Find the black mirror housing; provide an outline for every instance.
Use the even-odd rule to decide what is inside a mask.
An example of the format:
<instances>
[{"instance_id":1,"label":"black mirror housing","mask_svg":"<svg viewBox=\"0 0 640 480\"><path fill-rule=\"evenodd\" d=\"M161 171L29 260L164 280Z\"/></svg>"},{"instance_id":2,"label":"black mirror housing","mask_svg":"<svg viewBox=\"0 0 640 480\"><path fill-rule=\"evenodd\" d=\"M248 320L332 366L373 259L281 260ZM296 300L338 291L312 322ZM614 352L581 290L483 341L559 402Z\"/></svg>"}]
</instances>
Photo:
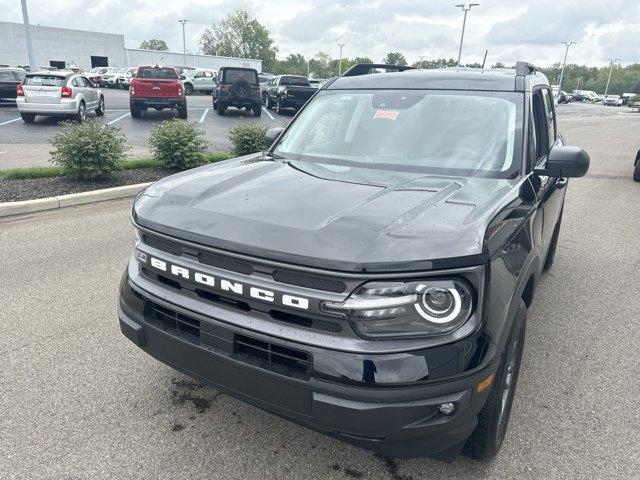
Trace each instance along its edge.
<instances>
[{"instance_id":1,"label":"black mirror housing","mask_svg":"<svg viewBox=\"0 0 640 480\"><path fill-rule=\"evenodd\" d=\"M266 131L265 137L265 141L267 148L271 147L280 134L284 131L284 127L274 127Z\"/></svg>"},{"instance_id":2,"label":"black mirror housing","mask_svg":"<svg viewBox=\"0 0 640 480\"><path fill-rule=\"evenodd\" d=\"M186 78L186 76L184 75L180 75L180 80L185 80Z\"/></svg>"},{"instance_id":3,"label":"black mirror housing","mask_svg":"<svg viewBox=\"0 0 640 480\"><path fill-rule=\"evenodd\" d=\"M588 171L590 163L590 158L586 151L579 147L571 146L555 146L550 152L544 168L534 170L539 174L557 177L566 177L568 178L585 176Z\"/></svg>"}]
</instances>

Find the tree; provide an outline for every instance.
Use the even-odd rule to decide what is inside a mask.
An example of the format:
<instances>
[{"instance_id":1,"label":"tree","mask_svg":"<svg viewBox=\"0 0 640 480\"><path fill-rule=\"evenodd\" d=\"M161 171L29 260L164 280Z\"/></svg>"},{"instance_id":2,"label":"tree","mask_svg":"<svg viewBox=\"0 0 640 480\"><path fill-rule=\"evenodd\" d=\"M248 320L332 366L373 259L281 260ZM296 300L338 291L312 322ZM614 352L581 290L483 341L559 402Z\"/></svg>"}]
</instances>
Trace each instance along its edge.
<instances>
[{"instance_id":1,"label":"tree","mask_svg":"<svg viewBox=\"0 0 640 480\"><path fill-rule=\"evenodd\" d=\"M382 61L382 63L391 65L395 65L404 66L408 65L407 61L405 57L402 53L398 52L389 52L386 57Z\"/></svg>"},{"instance_id":2,"label":"tree","mask_svg":"<svg viewBox=\"0 0 640 480\"><path fill-rule=\"evenodd\" d=\"M164 51L168 51L168 47L165 41L160 39L152 39L143 41L138 48L145 50Z\"/></svg>"},{"instance_id":3,"label":"tree","mask_svg":"<svg viewBox=\"0 0 640 480\"><path fill-rule=\"evenodd\" d=\"M291 54L285 59L277 62L274 73L281 74L286 74L307 75L307 61L303 55L299 54Z\"/></svg>"},{"instance_id":4,"label":"tree","mask_svg":"<svg viewBox=\"0 0 640 480\"><path fill-rule=\"evenodd\" d=\"M457 65L457 61L452 58L449 59L441 58L434 60L427 60L425 59L418 61L413 64L414 67L428 69L433 69L449 67L453 67Z\"/></svg>"},{"instance_id":5,"label":"tree","mask_svg":"<svg viewBox=\"0 0 640 480\"><path fill-rule=\"evenodd\" d=\"M316 78L326 78L332 74L329 70L329 64L331 60L329 55L324 52L320 51L315 54L313 59L310 60L309 67L312 76Z\"/></svg>"},{"instance_id":6,"label":"tree","mask_svg":"<svg viewBox=\"0 0 640 480\"><path fill-rule=\"evenodd\" d=\"M250 16L248 12L243 10L237 10L220 21L207 28L199 40L205 54L258 59L262 60L262 71L272 71L276 65L276 57L277 49L268 29L254 18Z\"/></svg>"}]
</instances>

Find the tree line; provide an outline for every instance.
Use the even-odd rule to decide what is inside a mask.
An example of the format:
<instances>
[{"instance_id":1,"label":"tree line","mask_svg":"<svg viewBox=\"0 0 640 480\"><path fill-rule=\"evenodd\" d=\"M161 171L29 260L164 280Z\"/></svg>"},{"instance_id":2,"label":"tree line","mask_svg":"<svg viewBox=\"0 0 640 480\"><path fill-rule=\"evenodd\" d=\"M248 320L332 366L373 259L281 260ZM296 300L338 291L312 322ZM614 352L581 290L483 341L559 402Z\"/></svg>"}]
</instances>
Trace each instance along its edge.
<instances>
[{"instance_id":1,"label":"tree line","mask_svg":"<svg viewBox=\"0 0 640 480\"><path fill-rule=\"evenodd\" d=\"M282 59L277 59L278 49L268 29L246 11L237 10L205 30L200 39L200 45L204 54L258 59L262 61L262 70L269 73L306 75L315 78L330 78L358 63L377 63L368 57L342 58L341 62L322 50L309 58L299 53L293 53ZM611 67L592 67L581 65L567 64L563 77L563 90L571 92L576 89L594 91L604 94ZM626 66L614 65L608 92L614 94L631 93L640 93L640 63ZM456 66L457 62L452 58L427 59L422 58L411 66L430 69ZM548 78L551 84L558 84L562 66L559 62L541 70ZM401 52L389 52L381 63L396 65L409 65L406 58ZM166 44L163 40L153 39L141 44L140 48L167 50ZM508 66L499 62L490 67L499 68ZM478 68L482 64L474 63L463 66Z\"/></svg>"}]
</instances>

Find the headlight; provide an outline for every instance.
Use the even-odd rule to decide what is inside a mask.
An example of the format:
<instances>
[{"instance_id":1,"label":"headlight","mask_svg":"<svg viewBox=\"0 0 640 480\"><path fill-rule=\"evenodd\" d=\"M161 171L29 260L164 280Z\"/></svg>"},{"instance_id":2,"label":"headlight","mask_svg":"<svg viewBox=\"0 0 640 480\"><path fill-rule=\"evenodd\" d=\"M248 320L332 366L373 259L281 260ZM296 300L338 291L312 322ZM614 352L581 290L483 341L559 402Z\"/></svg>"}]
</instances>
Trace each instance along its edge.
<instances>
[{"instance_id":1,"label":"headlight","mask_svg":"<svg viewBox=\"0 0 640 480\"><path fill-rule=\"evenodd\" d=\"M448 333L462 326L470 318L473 308L473 294L466 282L456 279L449 280L427 280L402 283L398 282L372 282L359 287L344 303L324 302L321 308L328 313L340 314L350 320L357 331L365 337L378 338L427 336Z\"/></svg>"}]
</instances>

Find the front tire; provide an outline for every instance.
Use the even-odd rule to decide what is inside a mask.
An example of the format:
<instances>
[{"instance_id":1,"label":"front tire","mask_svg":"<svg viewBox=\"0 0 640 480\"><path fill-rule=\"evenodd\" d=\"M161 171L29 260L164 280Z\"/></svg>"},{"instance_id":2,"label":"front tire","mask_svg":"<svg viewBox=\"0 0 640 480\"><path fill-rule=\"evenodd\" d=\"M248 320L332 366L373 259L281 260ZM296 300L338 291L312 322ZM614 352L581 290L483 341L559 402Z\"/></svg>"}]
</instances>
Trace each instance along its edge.
<instances>
[{"instance_id":1,"label":"front tire","mask_svg":"<svg viewBox=\"0 0 640 480\"><path fill-rule=\"evenodd\" d=\"M225 115L226 108L227 108L225 104L221 102L218 102L218 106L217 111L218 115L223 116Z\"/></svg>"},{"instance_id":2,"label":"front tire","mask_svg":"<svg viewBox=\"0 0 640 480\"><path fill-rule=\"evenodd\" d=\"M278 97L276 104L276 113L281 114L282 114L285 112L285 108L283 107L281 98Z\"/></svg>"},{"instance_id":3,"label":"front tire","mask_svg":"<svg viewBox=\"0 0 640 480\"><path fill-rule=\"evenodd\" d=\"M20 115L22 119L25 123L33 123L35 119L35 114L25 113L21 113Z\"/></svg>"},{"instance_id":4,"label":"front tire","mask_svg":"<svg viewBox=\"0 0 640 480\"><path fill-rule=\"evenodd\" d=\"M503 352L498 370L495 375L489 395L483 408L478 416L478 424L465 446L463 453L473 459L487 461L493 458L499 451L505 437L519 373L524 343L527 315L527 309L524 301L520 299L516 316L510 334Z\"/></svg>"},{"instance_id":5,"label":"front tire","mask_svg":"<svg viewBox=\"0 0 640 480\"><path fill-rule=\"evenodd\" d=\"M262 105L260 104L255 104L253 107L253 113L255 117L260 117L262 112Z\"/></svg>"},{"instance_id":6,"label":"front tire","mask_svg":"<svg viewBox=\"0 0 640 480\"><path fill-rule=\"evenodd\" d=\"M96 115L99 116L103 116L105 112L105 108L104 97L100 97L99 104L97 108L95 110Z\"/></svg>"},{"instance_id":7,"label":"front tire","mask_svg":"<svg viewBox=\"0 0 640 480\"><path fill-rule=\"evenodd\" d=\"M190 95L193 94L193 87L191 84L187 83L186 83L184 87L185 89L185 93L186 95Z\"/></svg>"},{"instance_id":8,"label":"front tire","mask_svg":"<svg viewBox=\"0 0 640 480\"><path fill-rule=\"evenodd\" d=\"M544 267L544 271L550 270L554 263L555 256L559 234L561 226L562 216L562 212L554 229L549 249L545 260Z\"/></svg>"}]
</instances>

